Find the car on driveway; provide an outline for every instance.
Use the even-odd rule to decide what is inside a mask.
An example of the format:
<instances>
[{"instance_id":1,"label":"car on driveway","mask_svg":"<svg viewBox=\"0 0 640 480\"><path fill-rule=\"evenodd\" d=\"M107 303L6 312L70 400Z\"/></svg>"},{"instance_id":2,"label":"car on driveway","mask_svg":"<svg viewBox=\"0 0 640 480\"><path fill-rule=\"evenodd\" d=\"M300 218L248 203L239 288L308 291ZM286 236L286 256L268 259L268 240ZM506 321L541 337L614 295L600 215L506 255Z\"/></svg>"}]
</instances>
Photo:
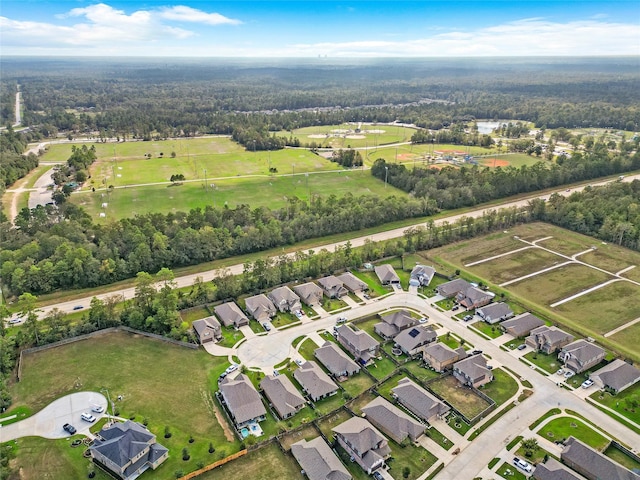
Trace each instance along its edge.
<instances>
[{"instance_id":1,"label":"car on driveway","mask_svg":"<svg viewBox=\"0 0 640 480\"><path fill-rule=\"evenodd\" d=\"M564 377L568 379L575 375L574 371L568 370L564 373Z\"/></svg>"},{"instance_id":2,"label":"car on driveway","mask_svg":"<svg viewBox=\"0 0 640 480\"><path fill-rule=\"evenodd\" d=\"M565 372L563 368L561 368L555 373L558 375L563 375Z\"/></svg>"},{"instance_id":3,"label":"car on driveway","mask_svg":"<svg viewBox=\"0 0 640 480\"><path fill-rule=\"evenodd\" d=\"M473 319L473 315L467 315L463 317L463 321L467 322Z\"/></svg>"},{"instance_id":4,"label":"car on driveway","mask_svg":"<svg viewBox=\"0 0 640 480\"><path fill-rule=\"evenodd\" d=\"M452 307L451 310L452 311L457 311L460 307L457 305L456 305Z\"/></svg>"},{"instance_id":5,"label":"car on driveway","mask_svg":"<svg viewBox=\"0 0 640 480\"><path fill-rule=\"evenodd\" d=\"M384 480L384 477L380 471L374 471L373 474L373 478L376 480Z\"/></svg>"},{"instance_id":6,"label":"car on driveway","mask_svg":"<svg viewBox=\"0 0 640 480\"><path fill-rule=\"evenodd\" d=\"M227 368L225 371L226 374L229 374L237 370L238 369L238 365L237 364L233 364L228 367Z\"/></svg>"},{"instance_id":7,"label":"car on driveway","mask_svg":"<svg viewBox=\"0 0 640 480\"><path fill-rule=\"evenodd\" d=\"M96 417L91 414L87 412L83 412L81 415L81 419L84 421L91 423L93 423L96 419Z\"/></svg>"},{"instance_id":8,"label":"car on driveway","mask_svg":"<svg viewBox=\"0 0 640 480\"><path fill-rule=\"evenodd\" d=\"M513 461L514 465L519 468L529 473L532 472L532 465L527 462L523 460L516 457L515 457Z\"/></svg>"},{"instance_id":9,"label":"car on driveway","mask_svg":"<svg viewBox=\"0 0 640 480\"><path fill-rule=\"evenodd\" d=\"M371 298L369 294L365 294L363 295L364 299L368 300L372 299Z\"/></svg>"},{"instance_id":10,"label":"car on driveway","mask_svg":"<svg viewBox=\"0 0 640 480\"><path fill-rule=\"evenodd\" d=\"M588 379L584 381L581 386L582 386L583 389L586 389L590 387L594 384L594 381L590 379Z\"/></svg>"},{"instance_id":11,"label":"car on driveway","mask_svg":"<svg viewBox=\"0 0 640 480\"><path fill-rule=\"evenodd\" d=\"M518 346L517 349L518 350L522 350L526 349L526 345L524 344L522 344Z\"/></svg>"},{"instance_id":12,"label":"car on driveway","mask_svg":"<svg viewBox=\"0 0 640 480\"><path fill-rule=\"evenodd\" d=\"M76 429L71 424L67 423L63 425L63 430L72 435L76 433Z\"/></svg>"},{"instance_id":13,"label":"car on driveway","mask_svg":"<svg viewBox=\"0 0 640 480\"><path fill-rule=\"evenodd\" d=\"M427 317L423 317L419 319L419 323L422 324L423 324L428 322L428 318Z\"/></svg>"},{"instance_id":14,"label":"car on driveway","mask_svg":"<svg viewBox=\"0 0 640 480\"><path fill-rule=\"evenodd\" d=\"M265 331L269 332L271 329L271 327L268 322L263 322L262 325L265 330Z\"/></svg>"},{"instance_id":15,"label":"car on driveway","mask_svg":"<svg viewBox=\"0 0 640 480\"><path fill-rule=\"evenodd\" d=\"M92 407L92 411L97 413L101 413L104 411L104 407L100 405L93 405Z\"/></svg>"}]
</instances>

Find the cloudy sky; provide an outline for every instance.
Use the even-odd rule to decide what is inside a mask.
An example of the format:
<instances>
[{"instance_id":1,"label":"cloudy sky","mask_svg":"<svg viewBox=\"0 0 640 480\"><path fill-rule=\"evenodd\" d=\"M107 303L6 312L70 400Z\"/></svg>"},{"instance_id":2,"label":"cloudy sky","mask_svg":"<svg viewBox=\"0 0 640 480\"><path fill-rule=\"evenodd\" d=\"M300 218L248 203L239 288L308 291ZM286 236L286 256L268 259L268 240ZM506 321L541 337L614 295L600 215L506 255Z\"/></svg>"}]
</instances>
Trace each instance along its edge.
<instances>
[{"instance_id":1,"label":"cloudy sky","mask_svg":"<svg viewBox=\"0 0 640 480\"><path fill-rule=\"evenodd\" d=\"M172 3L154 0L105 1L65 0L2 0L0 4L0 55L9 55L279 57L369 57L382 56L403 57L640 55L640 2L636 0L531 0L527 1L491 0L455 0L373 1L369 0L227 1L178 0Z\"/></svg>"}]
</instances>

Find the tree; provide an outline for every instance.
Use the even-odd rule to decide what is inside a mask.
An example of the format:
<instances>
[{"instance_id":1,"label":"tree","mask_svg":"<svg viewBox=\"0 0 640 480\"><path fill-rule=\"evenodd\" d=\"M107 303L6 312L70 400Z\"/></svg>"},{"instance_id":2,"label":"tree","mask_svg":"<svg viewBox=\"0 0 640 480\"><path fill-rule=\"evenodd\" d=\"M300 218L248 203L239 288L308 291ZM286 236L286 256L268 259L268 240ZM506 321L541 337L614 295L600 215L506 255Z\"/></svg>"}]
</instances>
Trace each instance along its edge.
<instances>
[{"instance_id":1,"label":"tree","mask_svg":"<svg viewBox=\"0 0 640 480\"><path fill-rule=\"evenodd\" d=\"M532 457L536 452L539 448L539 445L537 439L533 438L528 438L530 439L523 439L521 443L523 448L525 452L525 456L528 457Z\"/></svg>"}]
</instances>

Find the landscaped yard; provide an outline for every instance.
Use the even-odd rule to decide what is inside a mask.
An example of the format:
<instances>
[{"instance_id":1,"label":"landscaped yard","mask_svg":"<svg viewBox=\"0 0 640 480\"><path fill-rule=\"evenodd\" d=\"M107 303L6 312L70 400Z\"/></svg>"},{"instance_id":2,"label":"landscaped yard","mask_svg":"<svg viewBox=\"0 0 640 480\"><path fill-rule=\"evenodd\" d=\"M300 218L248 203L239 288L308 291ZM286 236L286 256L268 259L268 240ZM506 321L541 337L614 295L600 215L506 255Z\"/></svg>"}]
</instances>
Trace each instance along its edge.
<instances>
[{"instance_id":1,"label":"landscaped yard","mask_svg":"<svg viewBox=\"0 0 640 480\"><path fill-rule=\"evenodd\" d=\"M288 312L277 312L277 314L273 317L271 322L273 326L277 328L280 327L301 321L293 314Z\"/></svg>"},{"instance_id":2,"label":"landscaped yard","mask_svg":"<svg viewBox=\"0 0 640 480\"><path fill-rule=\"evenodd\" d=\"M336 310L341 309L348 307L347 303L340 299L335 298L331 299L325 296L323 296L322 304L322 308L328 312L332 312Z\"/></svg>"},{"instance_id":3,"label":"landscaped yard","mask_svg":"<svg viewBox=\"0 0 640 480\"><path fill-rule=\"evenodd\" d=\"M454 445L450 440L434 427L428 428L425 433L429 437L446 450L448 450Z\"/></svg>"},{"instance_id":4,"label":"landscaped yard","mask_svg":"<svg viewBox=\"0 0 640 480\"><path fill-rule=\"evenodd\" d=\"M551 354L547 354L540 352L529 352L523 356L532 363L538 366L550 374L554 374L557 370L561 368L562 366L561 362L558 360L557 353ZM565 379L562 377L558 377L559 381Z\"/></svg>"},{"instance_id":5,"label":"landscaped yard","mask_svg":"<svg viewBox=\"0 0 640 480\"><path fill-rule=\"evenodd\" d=\"M513 377L503 370L498 368L493 370L494 380L483 386L479 390L489 397L499 406L506 402L518 392L518 383Z\"/></svg>"},{"instance_id":6,"label":"landscaped yard","mask_svg":"<svg viewBox=\"0 0 640 480\"><path fill-rule=\"evenodd\" d=\"M580 420L569 417L561 417L552 420L539 430L538 433L542 437L554 442L564 440L572 436L598 450L602 450L608 445L609 441L604 437L595 431Z\"/></svg>"},{"instance_id":7,"label":"landscaped yard","mask_svg":"<svg viewBox=\"0 0 640 480\"><path fill-rule=\"evenodd\" d=\"M502 477L509 480L527 480L527 477L522 473L513 465L509 463L505 462L495 472Z\"/></svg>"},{"instance_id":8,"label":"landscaped yard","mask_svg":"<svg viewBox=\"0 0 640 480\"><path fill-rule=\"evenodd\" d=\"M374 383L372 379L362 371L350 377L346 380L340 383L340 386L342 386L347 394L348 394L353 398L362 393L372 386Z\"/></svg>"},{"instance_id":9,"label":"landscaped yard","mask_svg":"<svg viewBox=\"0 0 640 480\"><path fill-rule=\"evenodd\" d=\"M384 287L381 285L374 271L355 271L355 270L351 272L357 277L368 285L369 289L369 295L373 298L384 295L392 291L390 288Z\"/></svg>"},{"instance_id":10,"label":"landscaped yard","mask_svg":"<svg viewBox=\"0 0 640 480\"><path fill-rule=\"evenodd\" d=\"M374 364L366 367L369 372L377 379L380 380L384 378L391 373L398 367L389 359L384 356L381 360L376 360Z\"/></svg>"},{"instance_id":11,"label":"landscaped yard","mask_svg":"<svg viewBox=\"0 0 640 480\"><path fill-rule=\"evenodd\" d=\"M314 351L320 347L310 338L307 338L302 344L297 351L307 360L315 360Z\"/></svg>"},{"instance_id":12,"label":"landscaped yard","mask_svg":"<svg viewBox=\"0 0 640 480\"><path fill-rule=\"evenodd\" d=\"M464 415L469 419L471 419L478 415L490 406L488 402L476 394L471 389L460 386L458 381L451 375L430 383L429 388L452 405L455 409Z\"/></svg>"},{"instance_id":13,"label":"landscaped yard","mask_svg":"<svg viewBox=\"0 0 640 480\"><path fill-rule=\"evenodd\" d=\"M220 342L218 342L219 345L225 347L232 347L238 342L244 338L244 334L239 330L237 330L233 327L222 327L221 332L223 337Z\"/></svg>"},{"instance_id":14,"label":"landscaped yard","mask_svg":"<svg viewBox=\"0 0 640 480\"><path fill-rule=\"evenodd\" d=\"M413 480L418 478L439 459L422 447L417 447L412 444L402 447L392 441L388 441L392 451L391 454L393 461L389 462L389 473L396 479L406 478L409 480ZM409 468L409 475L406 477L404 476L405 468Z\"/></svg>"},{"instance_id":15,"label":"landscaped yard","mask_svg":"<svg viewBox=\"0 0 640 480\"><path fill-rule=\"evenodd\" d=\"M313 439L319 436L318 430L312 425L308 425L308 426L298 431L283 435L280 440L280 442L285 450L289 452L291 445L303 439L308 441Z\"/></svg>"},{"instance_id":16,"label":"landscaped yard","mask_svg":"<svg viewBox=\"0 0 640 480\"><path fill-rule=\"evenodd\" d=\"M440 374L428 368L421 366L421 360L414 360L403 365L403 367L413 374L419 381L424 382L433 378L437 378Z\"/></svg>"},{"instance_id":17,"label":"landscaped yard","mask_svg":"<svg viewBox=\"0 0 640 480\"><path fill-rule=\"evenodd\" d=\"M200 319L210 316L209 311L203 306L192 308L180 312L180 316L182 320L190 324L194 321Z\"/></svg>"},{"instance_id":18,"label":"landscaped yard","mask_svg":"<svg viewBox=\"0 0 640 480\"><path fill-rule=\"evenodd\" d=\"M492 339L501 336L503 332L498 325L491 325L483 321L478 321L470 324L470 326L483 333Z\"/></svg>"},{"instance_id":19,"label":"landscaped yard","mask_svg":"<svg viewBox=\"0 0 640 480\"><path fill-rule=\"evenodd\" d=\"M615 396L608 393L599 391L594 393L590 396L591 399L608 407L639 425L640 423L640 383L637 383Z\"/></svg>"},{"instance_id":20,"label":"landscaped yard","mask_svg":"<svg viewBox=\"0 0 640 480\"><path fill-rule=\"evenodd\" d=\"M604 452L605 455L629 469L634 470L632 469L640 470L640 463L627 455L617 448L612 445L611 444Z\"/></svg>"}]
</instances>

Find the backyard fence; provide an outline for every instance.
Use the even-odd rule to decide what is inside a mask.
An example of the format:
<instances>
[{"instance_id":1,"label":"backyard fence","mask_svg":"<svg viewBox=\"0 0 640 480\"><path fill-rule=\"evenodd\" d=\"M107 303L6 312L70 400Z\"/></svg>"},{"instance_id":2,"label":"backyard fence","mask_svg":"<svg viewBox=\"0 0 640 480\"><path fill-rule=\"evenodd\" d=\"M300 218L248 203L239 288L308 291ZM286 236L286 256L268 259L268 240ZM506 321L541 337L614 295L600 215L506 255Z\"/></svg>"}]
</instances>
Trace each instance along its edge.
<instances>
[{"instance_id":1,"label":"backyard fence","mask_svg":"<svg viewBox=\"0 0 640 480\"><path fill-rule=\"evenodd\" d=\"M245 449L233 454L228 456L224 458L202 468L186 475L179 478L179 480L189 480L209 471L210 471L229 462L245 455L249 452Z\"/></svg>"}]
</instances>

